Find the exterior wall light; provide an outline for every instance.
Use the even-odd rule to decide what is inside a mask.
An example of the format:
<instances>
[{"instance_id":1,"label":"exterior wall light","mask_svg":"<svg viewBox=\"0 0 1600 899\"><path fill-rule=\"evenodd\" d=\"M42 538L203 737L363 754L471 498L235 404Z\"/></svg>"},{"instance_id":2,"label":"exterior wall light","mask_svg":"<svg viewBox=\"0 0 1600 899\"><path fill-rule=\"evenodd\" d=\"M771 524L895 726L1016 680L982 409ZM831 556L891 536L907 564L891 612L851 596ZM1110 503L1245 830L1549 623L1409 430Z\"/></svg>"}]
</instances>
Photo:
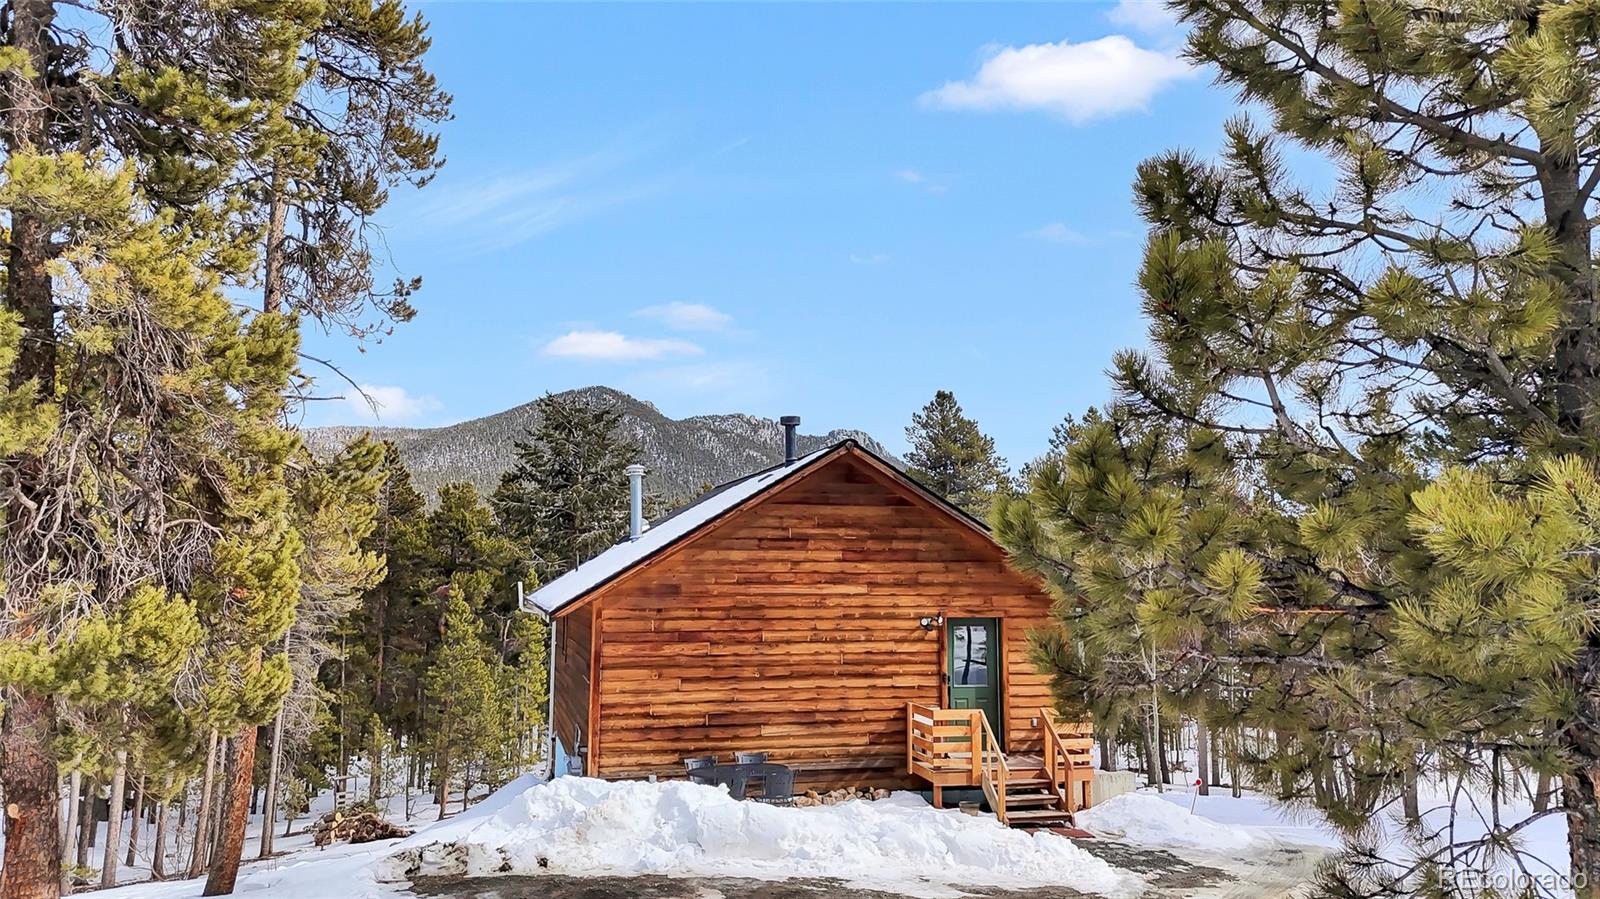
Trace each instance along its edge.
<instances>
[{"instance_id":1,"label":"exterior wall light","mask_svg":"<svg viewBox=\"0 0 1600 899\"><path fill-rule=\"evenodd\" d=\"M932 631L937 627L941 627L944 623L946 618L941 614L933 616L926 616L919 619L919 624L925 631Z\"/></svg>"}]
</instances>

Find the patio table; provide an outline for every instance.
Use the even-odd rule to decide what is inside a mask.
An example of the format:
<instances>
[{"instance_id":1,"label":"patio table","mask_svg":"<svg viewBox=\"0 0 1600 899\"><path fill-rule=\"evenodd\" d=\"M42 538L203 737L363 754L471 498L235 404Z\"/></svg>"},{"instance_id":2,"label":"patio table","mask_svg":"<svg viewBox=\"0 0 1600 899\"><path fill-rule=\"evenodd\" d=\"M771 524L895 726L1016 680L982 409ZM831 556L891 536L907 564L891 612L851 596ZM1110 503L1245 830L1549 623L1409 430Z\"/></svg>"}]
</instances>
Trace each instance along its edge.
<instances>
[{"instance_id":1,"label":"patio table","mask_svg":"<svg viewBox=\"0 0 1600 899\"><path fill-rule=\"evenodd\" d=\"M735 799L745 799L748 784L753 780L762 784L762 800L787 800L793 793L794 771L784 764L766 763L722 764L699 768L686 772L690 780L701 784L726 786Z\"/></svg>"}]
</instances>

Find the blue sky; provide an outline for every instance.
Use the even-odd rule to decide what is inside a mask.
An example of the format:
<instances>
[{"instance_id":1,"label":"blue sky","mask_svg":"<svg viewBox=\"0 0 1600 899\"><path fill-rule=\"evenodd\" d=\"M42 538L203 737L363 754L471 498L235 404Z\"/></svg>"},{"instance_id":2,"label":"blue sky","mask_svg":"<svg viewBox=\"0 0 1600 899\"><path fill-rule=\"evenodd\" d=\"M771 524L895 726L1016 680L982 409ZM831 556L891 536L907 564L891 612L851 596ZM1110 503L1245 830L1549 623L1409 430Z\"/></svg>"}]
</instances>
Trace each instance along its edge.
<instances>
[{"instance_id":1,"label":"blue sky","mask_svg":"<svg viewBox=\"0 0 1600 899\"><path fill-rule=\"evenodd\" d=\"M1133 285L1144 234L1129 197L1137 162L1170 146L1212 152L1235 100L1172 57L1179 37L1154 1L1114 4L618 4L424 3L435 41L429 62L456 103L442 138L447 167L425 191L398 194L383 216L394 266L424 279L417 319L363 351L334 337L313 336L307 350L333 356L382 403L380 424L435 426L497 412L552 390L606 383L653 402L672 417L719 412L802 415L806 432L861 427L901 451L908 417L939 389L951 389L1014 464L1038 454L1059 418L1108 398L1105 369L1115 349L1144 342ZM307 424L372 422L361 402L311 403ZM337 380L323 374L322 392L339 393Z\"/></svg>"}]
</instances>

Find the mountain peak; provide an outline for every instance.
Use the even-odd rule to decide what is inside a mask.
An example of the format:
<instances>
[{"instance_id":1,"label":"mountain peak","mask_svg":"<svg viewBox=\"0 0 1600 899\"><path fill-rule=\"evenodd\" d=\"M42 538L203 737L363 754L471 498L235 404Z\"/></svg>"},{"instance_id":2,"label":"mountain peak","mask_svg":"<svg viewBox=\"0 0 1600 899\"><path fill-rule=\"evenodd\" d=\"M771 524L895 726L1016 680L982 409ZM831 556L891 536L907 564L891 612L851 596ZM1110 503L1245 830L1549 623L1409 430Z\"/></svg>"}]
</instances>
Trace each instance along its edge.
<instances>
[{"instance_id":1,"label":"mountain peak","mask_svg":"<svg viewBox=\"0 0 1600 899\"><path fill-rule=\"evenodd\" d=\"M783 461L782 427L776 420L744 413L700 415L679 419L668 418L652 403L607 386L597 385L561 392L592 404L616 405L623 412L621 426L643 447L643 462L650 471L650 489L672 505L698 495L704 486L721 484ZM513 444L537 423L536 404L531 401L498 413L444 427L412 428L370 426L336 426L306 429L306 443L316 452L331 452L364 433L395 443L419 490L432 502L440 485L456 481L469 481L487 496L513 461ZM799 435L799 448L803 453L850 438L876 453L894 459L880 443L863 431L836 429L824 435Z\"/></svg>"}]
</instances>

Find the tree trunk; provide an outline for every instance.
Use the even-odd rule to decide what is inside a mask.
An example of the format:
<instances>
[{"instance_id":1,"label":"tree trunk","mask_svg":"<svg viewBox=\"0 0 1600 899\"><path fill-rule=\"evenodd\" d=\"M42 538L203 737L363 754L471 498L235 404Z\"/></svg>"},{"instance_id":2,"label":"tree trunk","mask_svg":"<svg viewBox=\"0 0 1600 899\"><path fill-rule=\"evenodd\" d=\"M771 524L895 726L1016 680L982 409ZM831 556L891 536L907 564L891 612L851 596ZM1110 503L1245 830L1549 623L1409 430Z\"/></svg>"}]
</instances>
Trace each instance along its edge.
<instances>
[{"instance_id":1,"label":"tree trunk","mask_svg":"<svg viewBox=\"0 0 1600 899\"><path fill-rule=\"evenodd\" d=\"M387 591L380 590L377 597L378 604L374 626L376 641L374 664L375 669L372 690L372 710L378 728L383 727L379 710L382 706L386 661ZM382 775L382 743L374 734L373 772L369 780L370 797L375 805L379 800L379 787L375 787ZM385 536L387 540L388 521L389 517L385 515Z\"/></svg>"},{"instance_id":2,"label":"tree trunk","mask_svg":"<svg viewBox=\"0 0 1600 899\"><path fill-rule=\"evenodd\" d=\"M214 862L222 831L221 823L224 812L227 808L227 796L226 791L231 781L231 765L233 757L231 750L231 738L221 738L219 742L217 764L217 775L212 797L211 812L207 826L207 868Z\"/></svg>"},{"instance_id":3,"label":"tree trunk","mask_svg":"<svg viewBox=\"0 0 1600 899\"><path fill-rule=\"evenodd\" d=\"M1596 286L1592 255L1592 226L1582 195L1583 162L1567 153L1545 153L1547 164L1537 173L1544 210L1545 225L1551 229L1557 253L1547 272L1561 281L1570 293L1566 322L1554 346L1556 369L1553 378L1557 423L1566 433L1593 436L1596 427L1593 417L1593 396L1600 373L1600 312L1596 305ZM1557 143L1574 138L1569 133L1557 139ZM1545 135L1540 134L1541 145L1549 144Z\"/></svg>"},{"instance_id":4,"label":"tree trunk","mask_svg":"<svg viewBox=\"0 0 1600 899\"><path fill-rule=\"evenodd\" d=\"M281 704L274 723L265 791L263 803L264 807L263 824L259 847L259 857L266 858L272 855L274 828L277 809L278 773L281 762L284 719L284 706Z\"/></svg>"},{"instance_id":5,"label":"tree trunk","mask_svg":"<svg viewBox=\"0 0 1600 899\"><path fill-rule=\"evenodd\" d=\"M131 867L136 864L138 842L141 823L146 802L145 788L146 782L146 775L140 774L135 789L135 798L130 826L128 849L126 859L126 865Z\"/></svg>"},{"instance_id":6,"label":"tree trunk","mask_svg":"<svg viewBox=\"0 0 1600 899\"><path fill-rule=\"evenodd\" d=\"M448 800L448 777L449 771L447 759L442 759L436 764L435 774L438 778L438 785L436 793L436 797L439 807L437 819L442 820L446 815L446 804Z\"/></svg>"},{"instance_id":7,"label":"tree trunk","mask_svg":"<svg viewBox=\"0 0 1600 899\"><path fill-rule=\"evenodd\" d=\"M55 736L56 714L53 697L10 688L0 692L0 759L0 792L4 798L4 849L0 864L0 897L7 899L52 899L61 893L62 836L60 829L60 784L57 763L47 750ZM55 396L57 343L53 286L49 263L54 253L48 226L31 210L20 205L9 210L9 233L6 247L4 305L18 314L23 334L8 379L12 389L32 388L22 394L24 403ZM13 158L18 151L51 152L46 113L53 106L46 77L53 40L50 35L57 8L53 0L13 0L7 5L10 45L20 54L0 77L0 105L4 111L6 157ZM40 491L35 462L23 457L17 467L20 477L10 486L0 520L25 538L36 526L30 494Z\"/></svg>"},{"instance_id":8,"label":"tree trunk","mask_svg":"<svg viewBox=\"0 0 1600 899\"><path fill-rule=\"evenodd\" d=\"M229 767L231 778L223 795L222 814L218 845L202 896L228 895L233 892L242 857L249 814L249 802L252 786L257 736L257 726L248 724L232 741L233 751Z\"/></svg>"},{"instance_id":9,"label":"tree trunk","mask_svg":"<svg viewBox=\"0 0 1600 899\"><path fill-rule=\"evenodd\" d=\"M101 873L101 887L106 888L115 886L121 849L121 829L126 795L127 751L120 749L115 752L115 766L108 801L107 836L104 846Z\"/></svg>"},{"instance_id":10,"label":"tree trunk","mask_svg":"<svg viewBox=\"0 0 1600 899\"><path fill-rule=\"evenodd\" d=\"M1549 809L1554 789L1553 777L1547 772L1541 772L1538 779L1536 790L1536 794L1533 798L1533 807L1535 812L1543 812Z\"/></svg>"},{"instance_id":11,"label":"tree trunk","mask_svg":"<svg viewBox=\"0 0 1600 899\"><path fill-rule=\"evenodd\" d=\"M79 815L82 803L81 797L83 782L81 770L74 770L69 777L67 809L67 814L61 837L60 846L64 848L68 842L76 837ZM72 877L63 857L59 865L60 871L61 890L63 894L70 892Z\"/></svg>"},{"instance_id":12,"label":"tree trunk","mask_svg":"<svg viewBox=\"0 0 1600 899\"><path fill-rule=\"evenodd\" d=\"M56 762L45 752L55 728L54 699L7 691L4 718L0 722L0 754L6 763L0 770L0 781L5 803L5 841L3 862L0 866L0 895L8 899L53 899L61 892L60 788Z\"/></svg>"},{"instance_id":13,"label":"tree trunk","mask_svg":"<svg viewBox=\"0 0 1600 899\"><path fill-rule=\"evenodd\" d=\"M1155 786L1160 792L1161 784L1158 764L1156 760L1157 749L1154 744L1154 738L1151 728L1147 726L1142 728L1140 748L1142 753L1146 779L1148 786Z\"/></svg>"},{"instance_id":14,"label":"tree trunk","mask_svg":"<svg viewBox=\"0 0 1600 899\"><path fill-rule=\"evenodd\" d=\"M346 686L347 658L345 638L341 636L339 655L338 726L338 775L335 785L336 808L342 806L347 800L346 792L348 781L350 755L349 744L346 738L347 730L346 710L348 705L348 694Z\"/></svg>"},{"instance_id":15,"label":"tree trunk","mask_svg":"<svg viewBox=\"0 0 1600 899\"><path fill-rule=\"evenodd\" d=\"M1295 793L1294 775L1286 771L1279 777L1277 785L1279 799L1285 801L1291 798ZM1287 754L1288 740L1281 732L1274 730L1273 737L1277 752L1280 757Z\"/></svg>"},{"instance_id":16,"label":"tree trunk","mask_svg":"<svg viewBox=\"0 0 1600 899\"><path fill-rule=\"evenodd\" d=\"M151 874L153 879L160 880L166 876L165 867L166 843L167 837L169 800L164 797L158 799L155 809L156 814L154 835L152 845L152 851Z\"/></svg>"},{"instance_id":17,"label":"tree trunk","mask_svg":"<svg viewBox=\"0 0 1600 899\"><path fill-rule=\"evenodd\" d=\"M1209 795L1209 785L1207 775L1211 766L1210 756L1211 748L1210 730L1203 721L1196 719L1197 775L1195 779L1195 785L1199 795Z\"/></svg>"},{"instance_id":18,"label":"tree trunk","mask_svg":"<svg viewBox=\"0 0 1600 899\"><path fill-rule=\"evenodd\" d=\"M92 776L86 779L82 804L79 814L78 829L76 836L76 853L75 862L77 867L86 869L89 865L89 851L94 831L97 827L96 808L98 789L97 778Z\"/></svg>"},{"instance_id":19,"label":"tree trunk","mask_svg":"<svg viewBox=\"0 0 1600 899\"><path fill-rule=\"evenodd\" d=\"M1406 768L1403 774L1403 815L1408 822L1417 822L1421 820L1419 790L1419 778L1417 769L1414 759Z\"/></svg>"},{"instance_id":20,"label":"tree trunk","mask_svg":"<svg viewBox=\"0 0 1600 899\"><path fill-rule=\"evenodd\" d=\"M280 312L285 294L285 276L287 243L285 237L288 204L284 197L287 189L286 179L281 169L274 165L264 258L264 278L263 311L273 313Z\"/></svg>"},{"instance_id":21,"label":"tree trunk","mask_svg":"<svg viewBox=\"0 0 1600 899\"><path fill-rule=\"evenodd\" d=\"M1241 758L1242 754L1242 737L1237 727L1232 736L1232 742L1233 748L1229 755L1228 764L1230 772L1230 793L1233 798L1242 798Z\"/></svg>"},{"instance_id":22,"label":"tree trunk","mask_svg":"<svg viewBox=\"0 0 1600 899\"><path fill-rule=\"evenodd\" d=\"M29 208L10 209L11 228L7 261L6 305L20 314L23 335L10 376L10 386L16 389L33 380L35 397L51 398L55 393L57 345L53 286L48 264L53 256L48 227ZM19 149L47 152L51 149L45 114L52 105L45 77L51 42L48 36L56 12L52 0L14 0L9 5L11 45L27 56L34 71L29 73L15 67L3 78L8 156ZM8 883L32 883L34 872L17 870L7 863ZM20 513L9 521L27 523L32 516ZM48 878L53 884L57 879L53 869ZM17 861L25 865L31 862L19 855ZM23 494L34 484L23 482Z\"/></svg>"},{"instance_id":23,"label":"tree trunk","mask_svg":"<svg viewBox=\"0 0 1600 899\"><path fill-rule=\"evenodd\" d=\"M1160 727L1159 718L1156 722L1156 738L1154 744L1157 762L1159 766L1161 784L1172 784L1172 771L1168 749L1170 735Z\"/></svg>"},{"instance_id":24,"label":"tree trunk","mask_svg":"<svg viewBox=\"0 0 1600 899\"><path fill-rule=\"evenodd\" d=\"M1109 734L1102 734L1098 738L1101 771L1117 771L1117 762L1114 742Z\"/></svg>"},{"instance_id":25,"label":"tree trunk","mask_svg":"<svg viewBox=\"0 0 1600 899\"><path fill-rule=\"evenodd\" d=\"M199 805L195 820L195 832L190 863L187 876L196 879L206 868L209 841L207 833L216 771L215 767L219 735L214 728L210 734L205 767L200 790Z\"/></svg>"},{"instance_id":26,"label":"tree trunk","mask_svg":"<svg viewBox=\"0 0 1600 899\"><path fill-rule=\"evenodd\" d=\"M381 798L382 782L384 778L383 767L384 761L380 725L375 724L371 737L370 765L368 774L369 778L369 801L376 806Z\"/></svg>"}]
</instances>

